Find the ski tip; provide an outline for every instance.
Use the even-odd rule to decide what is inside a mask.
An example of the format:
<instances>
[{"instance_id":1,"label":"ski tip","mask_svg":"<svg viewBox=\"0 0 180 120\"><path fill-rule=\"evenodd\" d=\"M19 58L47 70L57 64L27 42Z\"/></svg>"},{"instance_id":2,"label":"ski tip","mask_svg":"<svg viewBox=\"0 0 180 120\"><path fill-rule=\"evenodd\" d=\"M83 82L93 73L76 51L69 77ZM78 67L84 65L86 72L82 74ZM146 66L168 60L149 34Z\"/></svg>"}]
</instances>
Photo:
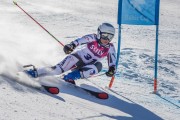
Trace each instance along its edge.
<instances>
[{"instance_id":1,"label":"ski tip","mask_svg":"<svg viewBox=\"0 0 180 120\"><path fill-rule=\"evenodd\" d=\"M100 93L98 94L98 98L103 99L108 99L109 97L109 95L108 94L104 92L105 93Z\"/></svg>"},{"instance_id":2,"label":"ski tip","mask_svg":"<svg viewBox=\"0 0 180 120\"><path fill-rule=\"evenodd\" d=\"M49 87L49 92L52 94L59 94L59 89L55 87L51 87L50 89Z\"/></svg>"},{"instance_id":3,"label":"ski tip","mask_svg":"<svg viewBox=\"0 0 180 120\"><path fill-rule=\"evenodd\" d=\"M60 90L59 92L59 88L55 87L45 86L43 86L47 92L51 93L52 94L59 94Z\"/></svg>"}]
</instances>

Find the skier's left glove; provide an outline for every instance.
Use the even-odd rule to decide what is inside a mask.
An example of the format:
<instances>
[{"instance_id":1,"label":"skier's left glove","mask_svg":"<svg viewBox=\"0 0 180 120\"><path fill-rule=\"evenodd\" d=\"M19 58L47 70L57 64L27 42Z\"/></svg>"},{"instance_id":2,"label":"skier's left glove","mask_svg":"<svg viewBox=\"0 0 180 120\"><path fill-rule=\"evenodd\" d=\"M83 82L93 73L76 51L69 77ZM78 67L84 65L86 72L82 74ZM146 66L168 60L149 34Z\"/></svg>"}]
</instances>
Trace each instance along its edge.
<instances>
[{"instance_id":1,"label":"skier's left glove","mask_svg":"<svg viewBox=\"0 0 180 120\"><path fill-rule=\"evenodd\" d=\"M63 49L66 54L70 54L72 51L73 53L73 51L76 47L76 45L72 42L69 44L65 45Z\"/></svg>"},{"instance_id":2,"label":"skier's left glove","mask_svg":"<svg viewBox=\"0 0 180 120\"><path fill-rule=\"evenodd\" d=\"M108 72L106 72L106 76L111 77L115 74L115 66L111 66L111 68L110 66Z\"/></svg>"}]
</instances>

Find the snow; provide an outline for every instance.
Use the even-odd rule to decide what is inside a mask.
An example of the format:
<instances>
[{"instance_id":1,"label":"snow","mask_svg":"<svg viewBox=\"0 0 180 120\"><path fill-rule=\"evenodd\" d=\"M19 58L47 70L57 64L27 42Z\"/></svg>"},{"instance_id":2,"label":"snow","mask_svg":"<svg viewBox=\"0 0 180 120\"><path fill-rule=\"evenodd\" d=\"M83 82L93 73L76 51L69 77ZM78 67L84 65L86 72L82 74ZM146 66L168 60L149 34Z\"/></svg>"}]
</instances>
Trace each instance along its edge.
<instances>
[{"instance_id":1,"label":"snow","mask_svg":"<svg viewBox=\"0 0 180 120\"><path fill-rule=\"evenodd\" d=\"M155 40L155 26L138 26L122 25L122 36L121 53L118 70L114 83L112 88L113 92L105 88L109 83L110 79L105 76L94 77L87 80L80 80L76 82L82 85L87 84L109 93L109 100L99 100L83 91L74 88L55 78L50 78L42 79L41 82L46 82L49 84L59 86L61 93L56 96L19 84L16 80L3 77L3 74L14 76L17 72L22 70L22 66L28 64L32 64L38 67L55 65L66 56L63 51L63 47L33 21L16 6L14 5L12 0L0 0L0 49L0 100L0 120L54 120L58 119L65 120L71 120L75 119L80 120L84 119L91 120L107 120L111 119L126 120L158 120L162 119L169 120L178 120L180 117L180 84L179 80L180 76L180 20L179 6L180 2L177 0L161 0L160 15L159 48L158 81L158 95L152 93L153 91ZM33 0L29 1L19 0L16 2L31 15L51 33L56 37L64 44L66 44L77 38L90 33L96 33L97 26L104 22L109 22L116 27L116 31L118 30L117 19L117 0L85 0L81 1L77 0ZM107 70L107 61L103 60L103 69L100 74ZM117 46L117 33L113 43ZM28 79L23 79L21 82L29 83Z\"/></svg>"}]
</instances>

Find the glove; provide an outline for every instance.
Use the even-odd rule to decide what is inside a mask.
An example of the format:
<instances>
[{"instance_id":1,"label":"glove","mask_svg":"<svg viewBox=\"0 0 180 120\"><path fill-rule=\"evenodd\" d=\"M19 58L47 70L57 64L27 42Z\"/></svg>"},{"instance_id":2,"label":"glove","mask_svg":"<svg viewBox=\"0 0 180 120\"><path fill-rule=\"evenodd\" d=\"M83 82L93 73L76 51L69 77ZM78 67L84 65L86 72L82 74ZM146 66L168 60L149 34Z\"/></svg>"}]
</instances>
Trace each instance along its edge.
<instances>
[{"instance_id":1,"label":"glove","mask_svg":"<svg viewBox=\"0 0 180 120\"><path fill-rule=\"evenodd\" d=\"M73 51L76 47L76 46L72 41L72 43L65 45L63 49L66 54L70 54L72 51L73 53Z\"/></svg>"},{"instance_id":2,"label":"glove","mask_svg":"<svg viewBox=\"0 0 180 120\"><path fill-rule=\"evenodd\" d=\"M116 67L113 66L109 67L109 69L107 73L106 71L106 76L111 77L115 74L115 68Z\"/></svg>"}]
</instances>

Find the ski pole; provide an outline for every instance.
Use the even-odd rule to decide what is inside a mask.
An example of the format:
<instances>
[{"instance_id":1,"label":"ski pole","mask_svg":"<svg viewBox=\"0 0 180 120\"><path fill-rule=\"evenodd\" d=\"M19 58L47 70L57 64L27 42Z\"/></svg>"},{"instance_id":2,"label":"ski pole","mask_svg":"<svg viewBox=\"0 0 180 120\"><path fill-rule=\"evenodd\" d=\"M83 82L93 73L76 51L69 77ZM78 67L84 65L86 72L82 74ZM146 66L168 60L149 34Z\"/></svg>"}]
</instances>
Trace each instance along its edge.
<instances>
[{"instance_id":1,"label":"ski pole","mask_svg":"<svg viewBox=\"0 0 180 120\"><path fill-rule=\"evenodd\" d=\"M39 23L31 16L23 9L16 3L18 2L13 1L14 4L18 7L27 15L35 22L43 29L52 37L59 43L63 46L65 45L61 43L63 42L61 42L54 36L46 29Z\"/></svg>"},{"instance_id":2,"label":"ski pole","mask_svg":"<svg viewBox=\"0 0 180 120\"><path fill-rule=\"evenodd\" d=\"M98 75L92 76L93 78L96 77L102 76L106 74L107 73L103 73Z\"/></svg>"}]
</instances>

